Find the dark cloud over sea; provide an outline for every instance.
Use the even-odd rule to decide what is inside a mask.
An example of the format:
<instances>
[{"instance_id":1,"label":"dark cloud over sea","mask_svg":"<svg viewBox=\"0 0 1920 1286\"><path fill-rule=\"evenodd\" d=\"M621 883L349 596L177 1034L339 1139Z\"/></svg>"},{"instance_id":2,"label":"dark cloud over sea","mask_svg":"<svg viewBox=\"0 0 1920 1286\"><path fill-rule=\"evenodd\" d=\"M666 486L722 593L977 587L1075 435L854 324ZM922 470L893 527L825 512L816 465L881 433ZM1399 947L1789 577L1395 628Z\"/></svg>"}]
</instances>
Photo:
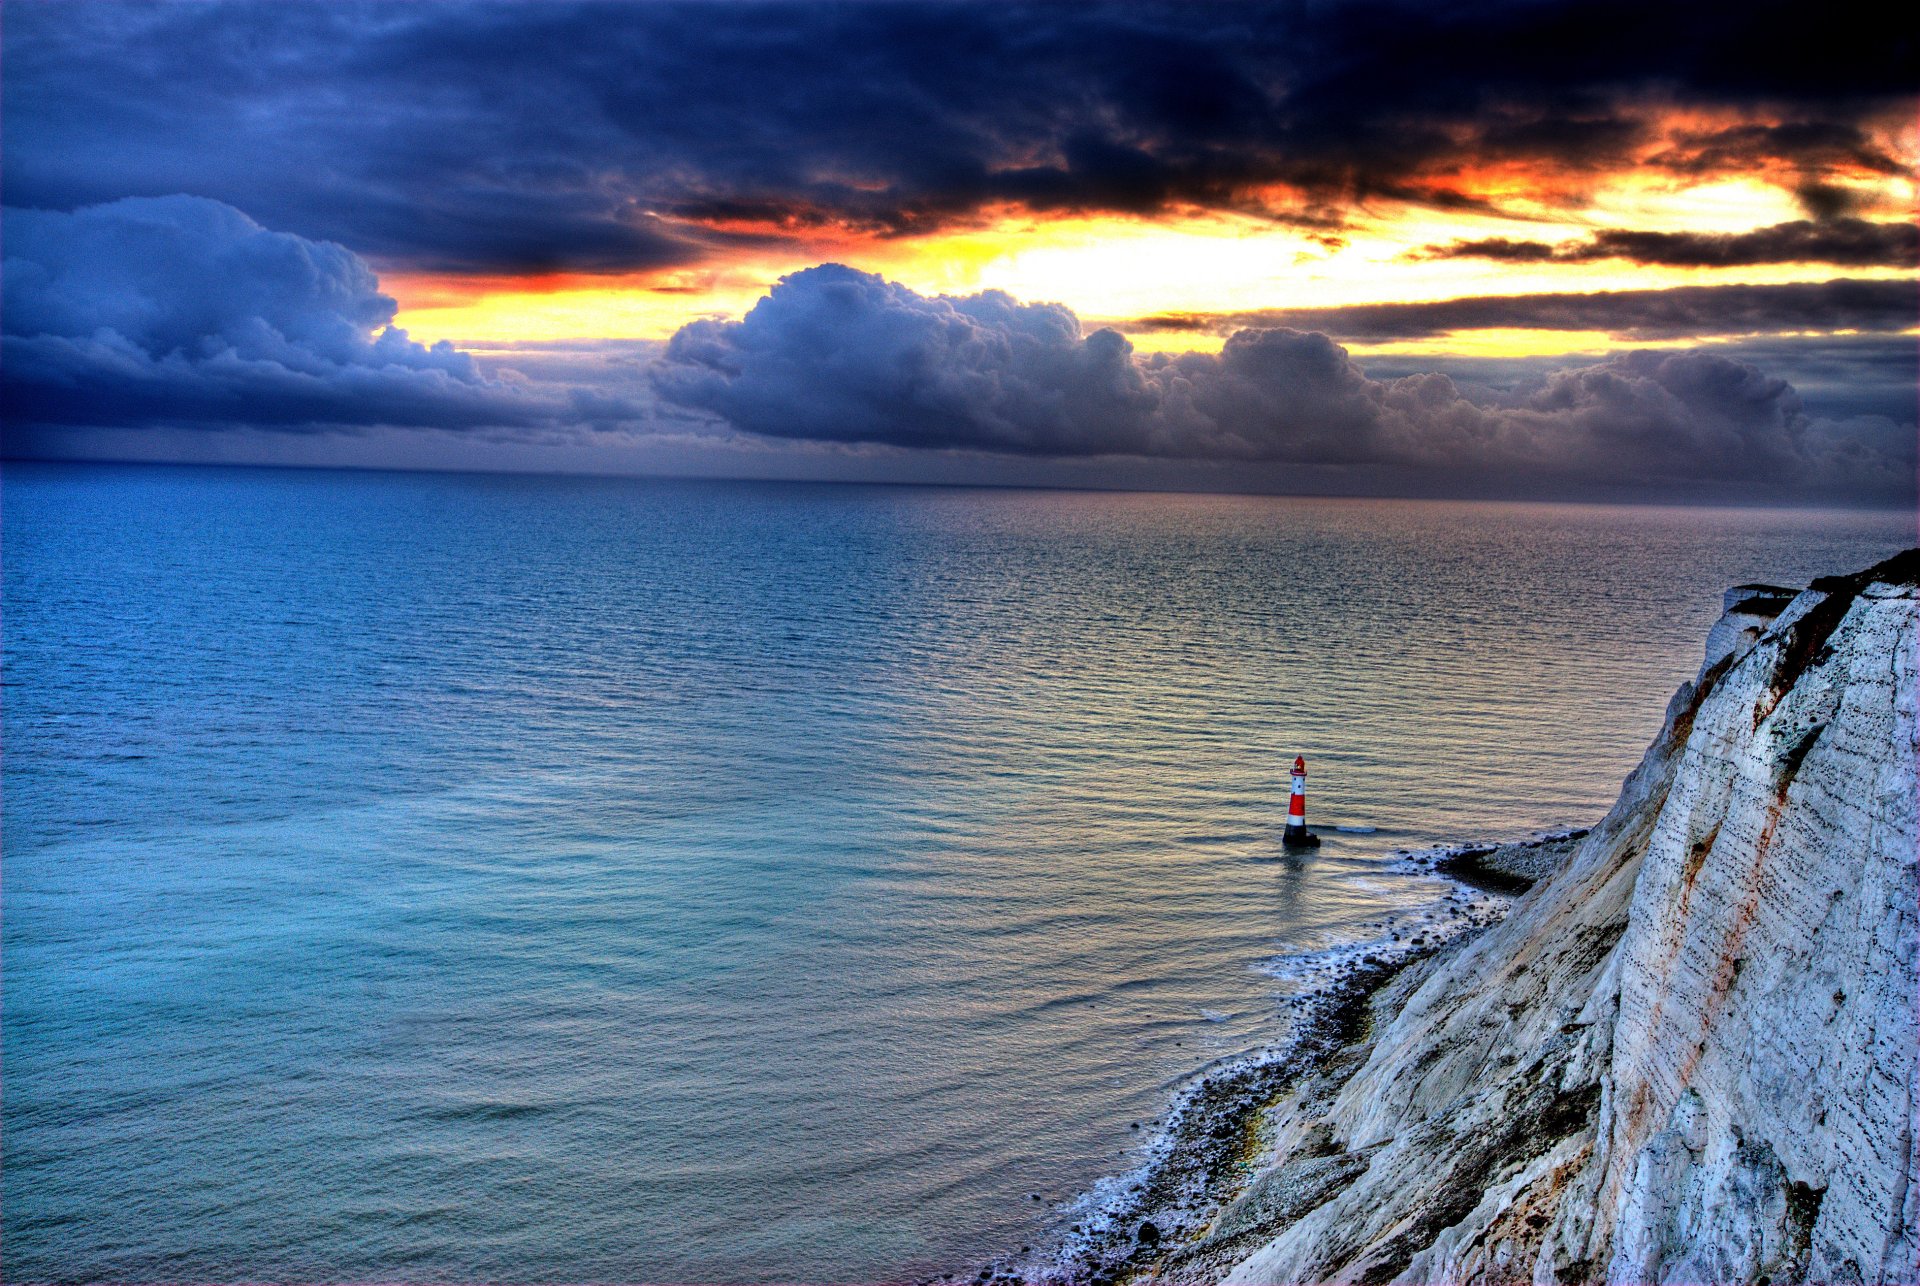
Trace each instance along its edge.
<instances>
[{"instance_id":1,"label":"dark cloud over sea","mask_svg":"<svg viewBox=\"0 0 1920 1286\"><path fill-rule=\"evenodd\" d=\"M1503 238L1460 241L1427 249L1426 258L1473 258L1521 263L1578 262L1617 259L1652 265L1688 267L1732 267L1779 263L1819 263L1853 267L1913 268L1920 265L1920 228L1909 222L1875 222L1852 218L1837 218L1824 222L1798 220L1738 233L1669 232L1614 229L1602 230L1585 239L1561 244Z\"/></svg>"},{"instance_id":2,"label":"dark cloud over sea","mask_svg":"<svg viewBox=\"0 0 1920 1286\"><path fill-rule=\"evenodd\" d=\"M1124 330L1202 332L1225 335L1246 327L1281 326L1322 330L1348 340L1409 340L1489 328L1602 332L1636 341L1834 330L1902 333L1920 322L1920 301L1911 280L1838 279L1825 282L1680 286L1659 289L1471 296L1444 300L1226 312L1158 314L1117 323Z\"/></svg>"},{"instance_id":3,"label":"dark cloud over sea","mask_svg":"<svg viewBox=\"0 0 1920 1286\"><path fill-rule=\"evenodd\" d=\"M894 234L966 222L993 208L1150 213L1183 207L1245 210L1314 227L1337 227L1356 204L1398 198L1443 208L1485 205L1462 173L1481 164L1528 170L1576 194L1588 177L1631 163L1682 176L1775 169L1790 176L1813 220L1856 217L1835 171L1898 173L1876 130L1913 97L1913 27L1861 3L1825 5L1816 21L1790 0L1676 6L1647 0L1433 4L1407 0L1343 3L915 4L255 3L16 5L7 9L4 183L10 205L68 210L129 195L197 194L233 203L273 227L342 243L386 266L432 271L626 270L695 262L740 244L831 226ZM1794 250L1855 264L1886 249L1837 252L1827 230ZM1635 243L1636 254L1692 253Z\"/></svg>"},{"instance_id":4,"label":"dark cloud over sea","mask_svg":"<svg viewBox=\"0 0 1920 1286\"><path fill-rule=\"evenodd\" d=\"M1024 303L997 292L934 298L855 269L829 264L787 276L740 321L694 321L664 346L600 346L496 352L485 361L445 343L422 346L391 325L395 308L366 264L344 247L266 229L237 210L199 198L129 199L71 213L7 211L1 399L12 444L60 426L125 430L289 432L422 430L552 443L694 435L822 448L873 447L917 454L938 478L942 456L1228 462L1323 469L1396 469L1459 477L1496 475L1606 484L1654 481L1736 484L1790 494L1880 497L1903 492L1913 477L1913 418L1858 404L1840 414L1810 413L1793 383L1713 350L1631 352L1530 372L1503 387L1422 369L1384 378L1369 374L1327 333L1299 328L1240 328L1215 353L1138 354L1117 330L1085 327L1064 305Z\"/></svg>"},{"instance_id":5,"label":"dark cloud over sea","mask_svg":"<svg viewBox=\"0 0 1920 1286\"><path fill-rule=\"evenodd\" d=\"M1883 417L1813 419L1793 386L1746 363L1707 351L1638 351L1548 373L1513 390L1465 389L1444 373L1424 372L1387 380L1373 379L1327 334L1289 329L1247 329L1230 334L1219 353L1137 355L1114 329L1086 332L1063 306L1022 304L997 291L962 297L927 297L873 275L828 264L787 277L740 322L696 321L675 335L654 378L663 398L714 413L743 431L769 436L1056 456L1110 454L1316 464L1378 464L1625 482L1637 479L1745 481L1803 490L1897 490L1913 471L1912 430Z\"/></svg>"},{"instance_id":6,"label":"dark cloud over sea","mask_svg":"<svg viewBox=\"0 0 1920 1286\"><path fill-rule=\"evenodd\" d=\"M69 213L8 209L4 215L5 291L0 323L0 402L9 425L249 425L294 431L396 425L452 429L528 429L587 421L606 411L591 396L487 376L471 356L444 342L424 346L391 325L396 309L363 259L339 245L267 230L234 208L199 197L130 198Z\"/></svg>"}]
</instances>

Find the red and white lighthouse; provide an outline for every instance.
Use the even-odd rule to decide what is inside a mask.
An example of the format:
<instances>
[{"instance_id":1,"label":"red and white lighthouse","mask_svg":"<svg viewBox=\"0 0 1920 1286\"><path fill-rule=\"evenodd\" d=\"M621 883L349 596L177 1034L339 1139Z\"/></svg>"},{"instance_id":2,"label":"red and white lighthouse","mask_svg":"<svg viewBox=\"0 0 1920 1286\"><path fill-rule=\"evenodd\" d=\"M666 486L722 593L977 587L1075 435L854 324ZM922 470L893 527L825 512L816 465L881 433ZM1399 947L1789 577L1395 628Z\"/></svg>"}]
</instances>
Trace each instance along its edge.
<instances>
[{"instance_id":1,"label":"red and white lighthouse","mask_svg":"<svg viewBox=\"0 0 1920 1286\"><path fill-rule=\"evenodd\" d=\"M1318 845L1318 837L1313 835L1307 830L1305 813L1306 767L1303 756L1296 756L1292 770L1288 820L1282 841L1286 846L1295 848L1314 847Z\"/></svg>"}]
</instances>

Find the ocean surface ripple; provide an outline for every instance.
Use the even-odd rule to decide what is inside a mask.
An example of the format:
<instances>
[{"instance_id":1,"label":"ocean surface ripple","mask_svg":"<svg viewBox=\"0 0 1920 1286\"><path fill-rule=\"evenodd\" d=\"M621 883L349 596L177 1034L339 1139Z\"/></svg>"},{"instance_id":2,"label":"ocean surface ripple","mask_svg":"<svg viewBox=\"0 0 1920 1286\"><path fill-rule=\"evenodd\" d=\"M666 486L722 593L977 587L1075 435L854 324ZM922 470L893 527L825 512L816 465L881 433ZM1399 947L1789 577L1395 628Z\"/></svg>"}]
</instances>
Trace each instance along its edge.
<instances>
[{"instance_id":1,"label":"ocean surface ripple","mask_svg":"<svg viewBox=\"0 0 1920 1286\"><path fill-rule=\"evenodd\" d=\"M10 1279L874 1281L937 1272L1055 1234L1097 1182L1140 1164L1155 1121L1200 1066L1281 1041L1289 1002L1318 966L1437 905L1452 886L1390 859L1396 849L1593 821L1649 739L1730 583L1804 579L1869 563L1908 541L1904 515L8 464L4 508L4 1251ZM1309 759L1309 816L1326 843L1303 860L1281 853L1288 763Z\"/></svg>"}]
</instances>

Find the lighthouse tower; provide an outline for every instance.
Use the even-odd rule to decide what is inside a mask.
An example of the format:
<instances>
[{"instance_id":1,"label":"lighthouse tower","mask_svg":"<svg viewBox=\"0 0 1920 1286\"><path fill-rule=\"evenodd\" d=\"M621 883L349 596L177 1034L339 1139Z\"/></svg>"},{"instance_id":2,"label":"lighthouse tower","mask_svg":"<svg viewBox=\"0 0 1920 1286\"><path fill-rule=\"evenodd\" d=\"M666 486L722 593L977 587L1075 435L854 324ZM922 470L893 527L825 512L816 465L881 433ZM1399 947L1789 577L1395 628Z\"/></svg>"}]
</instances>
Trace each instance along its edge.
<instances>
[{"instance_id":1,"label":"lighthouse tower","mask_svg":"<svg viewBox=\"0 0 1920 1286\"><path fill-rule=\"evenodd\" d=\"M1292 770L1292 780L1288 820L1282 842L1287 848L1313 848L1319 845L1319 838L1308 831L1306 826L1305 809L1306 767L1303 756L1296 756Z\"/></svg>"}]
</instances>

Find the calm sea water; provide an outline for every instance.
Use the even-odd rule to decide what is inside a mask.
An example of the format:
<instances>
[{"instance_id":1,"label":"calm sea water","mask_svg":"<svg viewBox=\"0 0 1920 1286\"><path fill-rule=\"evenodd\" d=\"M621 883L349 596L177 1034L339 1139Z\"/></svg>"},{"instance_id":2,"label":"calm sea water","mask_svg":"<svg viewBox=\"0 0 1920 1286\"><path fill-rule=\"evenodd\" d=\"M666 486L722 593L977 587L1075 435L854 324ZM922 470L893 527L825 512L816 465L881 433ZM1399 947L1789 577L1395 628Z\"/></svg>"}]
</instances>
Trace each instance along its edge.
<instances>
[{"instance_id":1,"label":"calm sea water","mask_svg":"<svg viewBox=\"0 0 1920 1286\"><path fill-rule=\"evenodd\" d=\"M1130 1164L1172 1091L1205 1062L1272 1039L1288 983L1262 965L1345 941L1434 900L1437 883L1391 870L1391 848L1594 820L1655 729L1669 690L1693 670L1724 585L1852 570L1912 542L1908 516L140 468L9 466L4 475L4 1262L8 1278L865 1281L957 1267L1045 1235L1059 1203ZM1368 826L1297 862L1279 854L1288 761L1308 755L1314 824Z\"/></svg>"}]
</instances>

